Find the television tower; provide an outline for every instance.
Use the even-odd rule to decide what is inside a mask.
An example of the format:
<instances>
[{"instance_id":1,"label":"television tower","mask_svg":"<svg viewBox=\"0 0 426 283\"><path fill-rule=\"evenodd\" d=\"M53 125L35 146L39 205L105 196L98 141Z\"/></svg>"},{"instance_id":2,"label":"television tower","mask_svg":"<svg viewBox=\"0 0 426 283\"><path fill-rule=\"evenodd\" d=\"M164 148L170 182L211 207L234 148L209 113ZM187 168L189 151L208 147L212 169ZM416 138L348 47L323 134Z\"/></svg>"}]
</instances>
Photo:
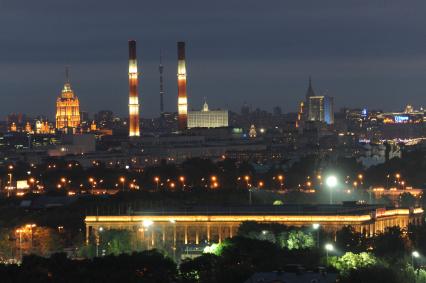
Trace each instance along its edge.
<instances>
[{"instance_id":1,"label":"television tower","mask_svg":"<svg viewBox=\"0 0 426 283\"><path fill-rule=\"evenodd\" d=\"M139 121L139 112L138 91L138 75L136 53L136 40L130 40L129 43L129 137L136 137L140 136Z\"/></svg>"},{"instance_id":2,"label":"television tower","mask_svg":"<svg viewBox=\"0 0 426 283\"><path fill-rule=\"evenodd\" d=\"M177 75L178 79L178 129L181 131L187 129L187 113L188 105L187 101L186 78L185 53L185 42L177 42L178 56L178 71Z\"/></svg>"},{"instance_id":3,"label":"television tower","mask_svg":"<svg viewBox=\"0 0 426 283\"><path fill-rule=\"evenodd\" d=\"M163 78L163 73L164 67L162 64L162 56L160 53L160 62L159 66L160 82L160 114L163 115L164 111L164 95Z\"/></svg>"}]
</instances>

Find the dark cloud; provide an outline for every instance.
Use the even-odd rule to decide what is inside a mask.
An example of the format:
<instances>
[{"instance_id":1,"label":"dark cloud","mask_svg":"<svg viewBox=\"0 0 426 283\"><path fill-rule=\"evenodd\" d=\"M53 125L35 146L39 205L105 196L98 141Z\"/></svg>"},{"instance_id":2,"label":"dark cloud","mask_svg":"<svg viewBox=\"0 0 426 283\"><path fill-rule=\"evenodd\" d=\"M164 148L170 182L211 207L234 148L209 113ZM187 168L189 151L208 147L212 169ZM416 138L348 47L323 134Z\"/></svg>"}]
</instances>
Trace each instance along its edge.
<instances>
[{"instance_id":1,"label":"dark cloud","mask_svg":"<svg viewBox=\"0 0 426 283\"><path fill-rule=\"evenodd\" d=\"M423 0L408 1L388 0L372 1L306 0L290 1L276 0L260 1L248 0L184 1L46 0L35 1L13 0L0 0L0 114L5 115L9 112L54 113L55 98L62 87L64 65L71 65L72 84L81 101L82 109L92 112L102 109L111 109L120 114L125 114L127 106L127 40L131 38L138 40L138 53L142 72L141 85L142 115L148 117L158 115L158 61L160 50L165 53L167 109L174 110L176 102L176 40L187 40L190 105L199 108L204 96L213 107L238 109L243 102L268 109L278 104L288 111L294 111L305 93L307 77L312 74L315 87L335 96L337 106L366 106L374 108L397 109L408 103L424 105L423 82L426 73L426 19L424 15L426 4Z\"/></svg>"}]
</instances>

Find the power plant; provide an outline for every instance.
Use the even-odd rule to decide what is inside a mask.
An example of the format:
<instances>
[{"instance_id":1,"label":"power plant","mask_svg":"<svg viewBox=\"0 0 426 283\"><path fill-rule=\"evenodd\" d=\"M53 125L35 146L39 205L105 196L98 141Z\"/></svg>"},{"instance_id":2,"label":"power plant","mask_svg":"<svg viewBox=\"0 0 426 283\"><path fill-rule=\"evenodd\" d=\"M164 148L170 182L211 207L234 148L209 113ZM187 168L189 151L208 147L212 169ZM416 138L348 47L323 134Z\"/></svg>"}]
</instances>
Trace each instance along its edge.
<instances>
[{"instance_id":1,"label":"power plant","mask_svg":"<svg viewBox=\"0 0 426 283\"><path fill-rule=\"evenodd\" d=\"M129 43L129 137L136 137L140 136L139 121L139 112L138 91L138 71L137 67L136 46L136 40L130 40Z\"/></svg>"},{"instance_id":2,"label":"power plant","mask_svg":"<svg viewBox=\"0 0 426 283\"><path fill-rule=\"evenodd\" d=\"M178 81L178 129L181 131L187 129L187 121L188 105L187 101L186 78L185 54L185 42L177 42L178 56L178 75L177 73Z\"/></svg>"}]
</instances>

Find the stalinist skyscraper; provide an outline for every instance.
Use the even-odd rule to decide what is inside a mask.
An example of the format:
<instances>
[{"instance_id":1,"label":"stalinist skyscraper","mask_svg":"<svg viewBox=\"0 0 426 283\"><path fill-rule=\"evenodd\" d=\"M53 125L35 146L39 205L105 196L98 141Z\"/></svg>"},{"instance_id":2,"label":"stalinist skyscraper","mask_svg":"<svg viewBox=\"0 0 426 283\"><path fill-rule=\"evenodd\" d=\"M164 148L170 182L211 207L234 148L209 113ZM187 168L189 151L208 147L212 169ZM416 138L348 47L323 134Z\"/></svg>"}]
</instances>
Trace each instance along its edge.
<instances>
[{"instance_id":1,"label":"stalinist skyscraper","mask_svg":"<svg viewBox=\"0 0 426 283\"><path fill-rule=\"evenodd\" d=\"M69 79L68 68L66 68L66 81L60 95L57 99L56 108L56 129L61 130L67 128L77 128L80 124L80 118L79 99L74 93L71 87Z\"/></svg>"}]
</instances>

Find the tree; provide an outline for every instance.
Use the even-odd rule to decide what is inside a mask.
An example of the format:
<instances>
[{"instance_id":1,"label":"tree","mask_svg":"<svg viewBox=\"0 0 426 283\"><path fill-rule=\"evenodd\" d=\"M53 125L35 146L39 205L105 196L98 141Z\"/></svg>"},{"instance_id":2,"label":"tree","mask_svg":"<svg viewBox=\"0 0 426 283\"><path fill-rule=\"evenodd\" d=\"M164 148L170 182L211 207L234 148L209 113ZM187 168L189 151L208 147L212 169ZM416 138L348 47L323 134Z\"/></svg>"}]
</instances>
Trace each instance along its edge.
<instances>
[{"instance_id":1,"label":"tree","mask_svg":"<svg viewBox=\"0 0 426 283\"><path fill-rule=\"evenodd\" d=\"M64 249L63 239L57 232L57 231L51 228L45 227L35 227L34 230L33 235L27 235L29 244L28 247L30 250L29 252L35 252L39 255L46 256Z\"/></svg>"},{"instance_id":2,"label":"tree","mask_svg":"<svg viewBox=\"0 0 426 283\"><path fill-rule=\"evenodd\" d=\"M12 258L13 254L13 240L15 240L10 237L10 233L9 229L4 228L0 229L0 259L4 260L10 258Z\"/></svg>"},{"instance_id":3,"label":"tree","mask_svg":"<svg viewBox=\"0 0 426 283\"><path fill-rule=\"evenodd\" d=\"M414 207L416 204L416 199L411 193L405 192L406 193L402 193L399 197L399 206L402 207L407 208Z\"/></svg>"},{"instance_id":4,"label":"tree","mask_svg":"<svg viewBox=\"0 0 426 283\"><path fill-rule=\"evenodd\" d=\"M219 273L218 266L219 260L220 260L218 256L213 254L203 254L203 255L192 260L184 261L180 266L181 281L185 283L194 282L212 283L219 282L217 276L218 271Z\"/></svg>"},{"instance_id":5,"label":"tree","mask_svg":"<svg viewBox=\"0 0 426 283\"><path fill-rule=\"evenodd\" d=\"M246 221L241 224L238 230L238 235L241 236L253 239L262 240L266 240L275 243L277 242L277 238L282 234L288 231L290 228L285 225L274 223L259 223L251 221Z\"/></svg>"},{"instance_id":6,"label":"tree","mask_svg":"<svg viewBox=\"0 0 426 283\"><path fill-rule=\"evenodd\" d=\"M217 275L218 282L244 282L252 273L260 271L282 269L285 262L285 258L281 249L273 243L266 241L251 239L237 236L231 239L226 240L228 243L221 253L218 270L220 271Z\"/></svg>"},{"instance_id":7,"label":"tree","mask_svg":"<svg viewBox=\"0 0 426 283\"><path fill-rule=\"evenodd\" d=\"M106 250L106 254L110 254L117 255L124 253L132 253L132 236L130 231L126 230L117 230L111 229L113 230L107 230L100 233L100 243L102 248Z\"/></svg>"},{"instance_id":8,"label":"tree","mask_svg":"<svg viewBox=\"0 0 426 283\"><path fill-rule=\"evenodd\" d=\"M24 257L22 264L19 266L12 265L8 266L0 265L0 277L3 282L33 282L40 283L59 282L63 283L80 282L144 282L151 283L162 282L166 283L171 282L176 282L177 272L176 264L170 259L154 250L139 253L123 254L116 256L111 255L90 260L73 260L69 259L63 254L57 254L53 255L49 258L45 258L33 255Z\"/></svg>"},{"instance_id":9,"label":"tree","mask_svg":"<svg viewBox=\"0 0 426 283\"><path fill-rule=\"evenodd\" d=\"M346 226L336 232L336 245L339 250L344 251L348 251L357 253L365 250L365 239L362 235L361 233L356 232L354 228L351 226Z\"/></svg>"},{"instance_id":10,"label":"tree","mask_svg":"<svg viewBox=\"0 0 426 283\"><path fill-rule=\"evenodd\" d=\"M288 232L286 236L282 242L281 240L281 245L284 247L288 248L289 250L298 249L306 249L311 248L314 246L315 242L311 234L306 233L300 230L293 230L289 232Z\"/></svg>"},{"instance_id":11,"label":"tree","mask_svg":"<svg viewBox=\"0 0 426 283\"><path fill-rule=\"evenodd\" d=\"M339 257L330 257L330 264L338 270L343 274L348 274L351 270L356 269L369 267L373 266L377 263L377 259L371 254L364 252L357 254L350 252L346 252L343 256Z\"/></svg>"},{"instance_id":12,"label":"tree","mask_svg":"<svg viewBox=\"0 0 426 283\"><path fill-rule=\"evenodd\" d=\"M420 252L420 254L425 255L426 255L426 240L425 242L426 236L426 226L423 222L422 225L414 225L410 224L408 228L408 236L411 242L412 248Z\"/></svg>"},{"instance_id":13,"label":"tree","mask_svg":"<svg viewBox=\"0 0 426 283\"><path fill-rule=\"evenodd\" d=\"M365 267L357 269L351 269L347 275L343 276L340 282L343 283L360 283L358 282L367 283L376 283L380 282L393 283L408 283L403 280L400 280L397 272L393 269L381 266L368 266L370 267Z\"/></svg>"},{"instance_id":14,"label":"tree","mask_svg":"<svg viewBox=\"0 0 426 283\"><path fill-rule=\"evenodd\" d=\"M406 243L403 237L402 231L399 227L395 226L396 227L390 227L386 228L385 232L377 234L372 240L373 242L373 251L376 256L381 257L385 257L389 260L395 261L400 259L404 255L405 251Z\"/></svg>"}]
</instances>

